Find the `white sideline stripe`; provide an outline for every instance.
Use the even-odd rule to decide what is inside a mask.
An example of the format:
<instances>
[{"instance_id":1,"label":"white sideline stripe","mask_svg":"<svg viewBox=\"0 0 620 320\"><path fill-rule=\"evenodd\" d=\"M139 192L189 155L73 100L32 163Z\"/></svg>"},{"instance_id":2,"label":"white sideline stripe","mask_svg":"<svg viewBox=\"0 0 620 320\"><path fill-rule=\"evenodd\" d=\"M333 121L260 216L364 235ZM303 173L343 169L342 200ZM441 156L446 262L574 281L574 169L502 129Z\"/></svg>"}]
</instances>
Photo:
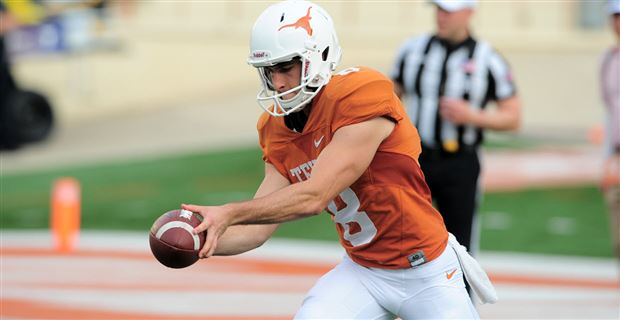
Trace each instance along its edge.
<instances>
[{"instance_id":1,"label":"white sideline stripe","mask_svg":"<svg viewBox=\"0 0 620 320\"><path fill-rule=\"evenodd\" d=\"M481 251L476 258L488 273L498 272L502 273L537 276L551 276L572 277L603 280L618 279L620 268L615 258L602 258L533 254L510 252ZM278 261L297 261L313 263L326 263L337 264L345 253L341 246L335 242L304 240L295 240L274 238L268 241L263 246L241 255L243 257L267 259ZM115 250L150 253L148 237L148 229L142 232L130 231L85 230L80 232L77 248L81 250ZM0 230L0 247L33 248L53 248L53 238L48 230Z\"/></svg>"},{"instance_id":2,"label":"white sideline stripe","mask_svg":"<svg viewBox=\"0 0 620 320\"><path fill-rule=\"evenodd\" d=\"M194 241L194 250L199 250L200 248L200 243L199 239L197 235L193 234L193 227L187 223L186 222L178 221L172 221L167 223L160 227L155 235L157 239L160 239L163 234L167 231L174 228L180 228L186 230L192 237Z\"/></svg>"}]
</instances>

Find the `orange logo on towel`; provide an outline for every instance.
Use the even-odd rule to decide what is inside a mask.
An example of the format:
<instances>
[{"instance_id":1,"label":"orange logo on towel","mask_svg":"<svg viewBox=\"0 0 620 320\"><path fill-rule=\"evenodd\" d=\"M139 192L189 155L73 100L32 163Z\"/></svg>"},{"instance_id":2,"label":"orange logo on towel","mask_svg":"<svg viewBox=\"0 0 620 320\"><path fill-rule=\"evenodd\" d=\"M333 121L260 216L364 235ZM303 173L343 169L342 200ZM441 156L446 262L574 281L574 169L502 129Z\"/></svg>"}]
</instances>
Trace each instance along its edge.
<instances>
[{"instance_id":1,"label":"orange logo on towel","mask_svg":"<svg viewBox=\"0 0 620 320\"><path fill-rule=\"evenodd\" d=\"M307 34L310 36L312 35L313 31L310 24L310 19L312 18L310 15L310 11L312 7L309 7L306 15L300 18L294 23L285 25L279 28L278 31L279 31L285 28L292 27L296 29L298 28L302 28L306 30Z\"/></svg>"},{"instance_id":2,"label":"orange logo on towel","mask_svg":"<svg viewBox=\"0 0 620 320\"><path fill-rule=\"evenodd\" d=\"M446 277L449 281L452 278L455 273L457 269L455 269L451 272L446 272Z\"/></svg>"}]
</instances>

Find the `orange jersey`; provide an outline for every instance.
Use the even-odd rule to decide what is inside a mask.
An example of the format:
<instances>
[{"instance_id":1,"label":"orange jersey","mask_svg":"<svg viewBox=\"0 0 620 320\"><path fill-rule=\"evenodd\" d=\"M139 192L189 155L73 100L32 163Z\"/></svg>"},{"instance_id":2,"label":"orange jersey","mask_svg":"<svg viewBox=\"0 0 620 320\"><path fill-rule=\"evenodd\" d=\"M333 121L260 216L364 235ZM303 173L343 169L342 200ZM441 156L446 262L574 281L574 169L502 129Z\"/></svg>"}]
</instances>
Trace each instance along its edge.
<instances>
[{"instance_id":1,"label":"orange jersey","mask_svg":"<svg viewBox=\"0 0 620 320\"><path fill-rule=\"evenodd\" d=\"M339 128L380 117L392 119L396 124L392 133L382 142L369 166L357 181L343 191L325 209L333 216L341 243L353 261L367 267L390 268L407 268L432 260L441 254L447 244L448 235L441 216L432 206L430 192L417 160L421 151L419 134L408 118L400 101L393 92L392 82L377 71L366 68L351 68L333 76L330 81L314 99L310 115L302 133L292 131L285 125L283 117L273 117L266 113L261 116L257 126L264 159L271 164L293 184L308 179L318 156Z\"/></svg>"}]
</instances>

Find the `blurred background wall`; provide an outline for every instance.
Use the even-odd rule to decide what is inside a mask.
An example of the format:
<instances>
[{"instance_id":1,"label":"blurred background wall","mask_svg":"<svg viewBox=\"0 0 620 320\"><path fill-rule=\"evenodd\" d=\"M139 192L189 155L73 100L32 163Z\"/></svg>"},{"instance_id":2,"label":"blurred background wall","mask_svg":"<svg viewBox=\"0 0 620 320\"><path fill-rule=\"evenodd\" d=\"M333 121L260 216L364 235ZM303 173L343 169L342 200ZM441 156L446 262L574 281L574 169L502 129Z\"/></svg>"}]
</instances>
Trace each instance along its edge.
<instances>
[{"instance_id":1,"label":"blurred background wall","mask_svg":"<svg viewBox=\"0 0 620 320\"><path fill-rule=\"evenodd\" d=\"M245 63L252 23L268 3L232 1L132 1L128 2L108 2L103 17L93 16L89 10L75 9L63 13L81 31L77 36L85 44L68 53L48 54L18 54L13 57L13 71L20 85L45 91L53 102L59 125L99 119L160 108L168 108L191 102L205 102L205 107L218 108L207 102L232 96L247 95L247 110L259 114L253 98L259 84L256 72ZM599 98L597 73L601 52L613 42L603 1L482 1L474 18L474 35L491 42L511 63L524 105L524 132L565 132L583 136L588 129L602 121L603 109ZM434 7L424 1L317 1L331 13L335 21L344 52L342 68L354 65L366 65L387 73L398 47L407 37L434 30Z\"/></svg>"}]
</instances>

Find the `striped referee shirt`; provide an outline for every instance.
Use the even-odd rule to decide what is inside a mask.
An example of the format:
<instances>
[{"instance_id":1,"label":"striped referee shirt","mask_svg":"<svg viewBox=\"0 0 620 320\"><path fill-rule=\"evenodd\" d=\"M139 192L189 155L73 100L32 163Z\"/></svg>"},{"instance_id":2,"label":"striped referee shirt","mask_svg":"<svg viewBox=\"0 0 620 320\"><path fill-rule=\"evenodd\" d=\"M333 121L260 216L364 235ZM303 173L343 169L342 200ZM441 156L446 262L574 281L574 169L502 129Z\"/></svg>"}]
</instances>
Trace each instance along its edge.
<instances>
[{"instance_id":1,"label":"striped referee shirt","mask_svg":"<svg viewBox=\"0 0 620 320\"><path fill-rule=\"evenodd\" d=\"M516 90L508 64L487 42L478 41L471 37L457 45L451 45L435 36L423 35L409 40L400 48L390 75L392 79L404 89L404 101L409 115L419 132L423 146L430 148L440 148L447 140L458 141L460 146L478 147L483 138L483 131L479 128L467 125L456 125L440 117L439 108L439 97L446 97L467 100L472 108L483 110L488 102L506 99L515 95Z\"/></svg>"}]
</instances>

